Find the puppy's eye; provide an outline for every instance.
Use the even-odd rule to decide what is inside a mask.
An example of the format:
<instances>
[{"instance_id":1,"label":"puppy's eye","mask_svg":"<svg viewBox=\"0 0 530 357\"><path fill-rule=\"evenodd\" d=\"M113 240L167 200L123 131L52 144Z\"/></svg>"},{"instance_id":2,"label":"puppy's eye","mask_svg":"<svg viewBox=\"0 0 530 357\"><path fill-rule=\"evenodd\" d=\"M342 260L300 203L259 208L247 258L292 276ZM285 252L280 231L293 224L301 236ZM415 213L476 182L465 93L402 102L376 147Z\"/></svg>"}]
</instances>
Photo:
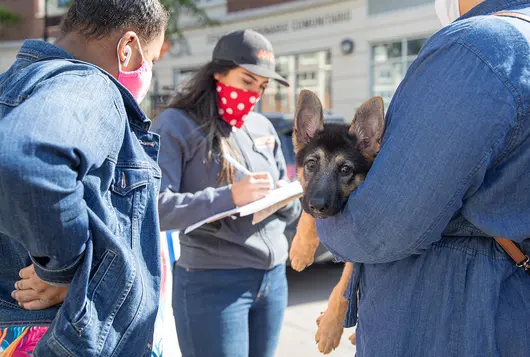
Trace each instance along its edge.
<instances>
[{"instance_id":1,"label":"puppy's eye","mask_svg":"<svg viewBox=\"0 0 530 357\"><path fill-rule=\"evenodd\" d=\"M354 168L348 165L343 165L340 170L341 174L344 175L348 175L352 173L353 169Z\"/></svg>"},{"instance_id":2,"label":"puppy's eye","mask_svg":"<svg viewBox=\"0 0 530 357\"><path fill-rule=\"evenodd\" d=\"M306 162L305 165L306 170L311 171L313 171L316 167L317 164L315 160L310 160Z\"/></svg>"}]
</instances>

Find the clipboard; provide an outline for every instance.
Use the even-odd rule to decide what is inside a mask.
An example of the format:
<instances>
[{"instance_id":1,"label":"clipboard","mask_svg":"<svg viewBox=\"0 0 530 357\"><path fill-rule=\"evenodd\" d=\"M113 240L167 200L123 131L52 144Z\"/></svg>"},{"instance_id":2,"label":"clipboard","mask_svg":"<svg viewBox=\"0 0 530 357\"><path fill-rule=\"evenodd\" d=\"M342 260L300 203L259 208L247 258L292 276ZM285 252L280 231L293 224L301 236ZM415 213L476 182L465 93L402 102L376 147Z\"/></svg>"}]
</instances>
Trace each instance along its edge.
<instances>
[{"instance_id":1,"label":"clipboard","mask_svg":"<svg viewBox=\"0 0 530 357\"><path fill-rule=\"evenodd\" d=\"M187 234L205 224L211 223L228 217L238 215L242 217L253 215L252 223L255 225L261 222L291 202L302 197L303 189L299 181L295 181L271 191L267 196L259 200L246 205L211 216L192 225L186 228L183 234Z\"/></svg>"}]
</instances>

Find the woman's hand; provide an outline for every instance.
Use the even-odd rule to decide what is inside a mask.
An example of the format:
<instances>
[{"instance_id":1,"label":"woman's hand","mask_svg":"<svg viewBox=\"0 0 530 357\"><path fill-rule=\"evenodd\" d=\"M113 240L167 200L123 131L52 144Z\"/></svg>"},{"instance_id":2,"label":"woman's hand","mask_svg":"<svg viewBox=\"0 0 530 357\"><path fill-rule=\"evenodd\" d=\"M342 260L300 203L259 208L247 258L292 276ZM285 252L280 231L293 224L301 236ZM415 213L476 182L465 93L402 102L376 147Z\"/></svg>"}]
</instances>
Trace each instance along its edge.
<instances>
[{"instance_id":1,"label":"woman's hand","mask_svg":"<svg viewBox=\"0 0 530 357\"><path fill-rule=\"evenodd\" d=\"M58 287L50 285L40 279L35 272L33 264L28 267L23 269L19 273L19 277L23 278L15 283L15 291L12 292L12 296L19 304L23 308L27 310L42 310L54 306L63 302L69 289L65 287Z\"/></svg>"},{"instance_id":2,"label":"woman's hand","mask_svg":"<svg viewBox=\"0 0 530 357\"><path fill-rule=\"evenodd\" d=\"M236 206L240 207L258 200L264 197L269 193L273 186L273 181L271 175L267 172L262 173L253 173L232 185L232 194L233 200Z\"/></svg>"},{"instance_id":3,"label":"woman's hand","mask_svg":"<svg viewBox=\"0 0 530 357\"><path fill-rule=\"evenodd\" d=\"M277 183L277 188L280 188L285 186L289 184L289 182L285 180L279 180Z\"/></svg>"}]
</instances>

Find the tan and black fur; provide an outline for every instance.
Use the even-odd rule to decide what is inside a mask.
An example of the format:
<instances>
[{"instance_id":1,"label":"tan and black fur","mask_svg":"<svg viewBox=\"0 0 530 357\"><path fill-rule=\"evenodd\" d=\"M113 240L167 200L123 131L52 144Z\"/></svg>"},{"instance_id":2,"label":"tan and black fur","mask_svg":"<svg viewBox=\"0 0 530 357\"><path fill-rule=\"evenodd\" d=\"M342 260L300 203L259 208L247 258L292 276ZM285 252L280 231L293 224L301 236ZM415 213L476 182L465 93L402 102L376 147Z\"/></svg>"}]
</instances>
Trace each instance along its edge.
<instances>
[{"instance_id":1,"label":"tan and black fur","mask_svg":"<svg viewBox=\"0 0 530 357\"><path fill-rule=\"evenodd\" d=\"M357 189L364 180L379 150L384 128L384 103L380 97L374 97L362 104L356 112L351 125L343 124L324 124L321 102L315 94L304 89L300 94L293 129L293 142L296 154L297 175L304 189L302 204L304 210L297 226L297 231L290 251L291 267L300 272L313 263L314 254L319 244L316 228L316 218L324 219L340 212L351 192ZM346 263L340 280L330 295L327 310L317 319L318 329L315 337L321 353L328 354L339 345L343 330L343 323L347 310L348 302L344 297L347 286L353 272L353 263ZM350 337L351 342L355 344L355 334Z\"/></svg>"}]
</instances>

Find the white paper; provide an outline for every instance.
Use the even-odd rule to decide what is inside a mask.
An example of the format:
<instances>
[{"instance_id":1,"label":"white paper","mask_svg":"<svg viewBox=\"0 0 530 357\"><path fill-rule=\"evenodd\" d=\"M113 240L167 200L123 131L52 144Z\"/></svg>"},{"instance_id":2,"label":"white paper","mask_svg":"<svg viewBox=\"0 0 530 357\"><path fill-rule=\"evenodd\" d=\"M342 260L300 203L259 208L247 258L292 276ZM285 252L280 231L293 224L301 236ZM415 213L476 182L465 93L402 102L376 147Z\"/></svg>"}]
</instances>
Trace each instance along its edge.
<instances>
[{"instance_id":1,"label":"white paper","mask_svg":"<svg viewBox=\"0 0 530 357\"><path fill-rule=\"evenodd\" d=\"M236 208L231 210L223 212L220 213L209 217L191 226L187 227L184 233L187 234L192 231L207 223L209 223L218 220L227 216L229 216L234 215L239 213L239 208Z\"/></svg>"},{"instance_id":2,"label":"white paper","mask_svg":"<svg viewBox=\"0 0 530 357\"><path fill-rule=\"evenodd\" d=\"M273 190L264 198L244 206L240 207L211 216L186 228L183 234L187 234L205 224L230 216L238 214L241 216L247 216L265 209L293 197L298 197L303 193L303 189L299 181L294 181L280 188Z\"/></svg>"},{"instance_id":3,"label":"white paper","mask_svg":"<svg viewBox=\"0 0 530 357\"><path fill-rule=\"evenodd\" d=\"M296 196L303 193L303 189L301 185L298 181L294 181L280 188L276 189L272 191L264 198L244 206L240 208L239 212L241 216L247 216L267 208L275 204L283 201L291 197Z\"/></svg>"}]
</instances>

